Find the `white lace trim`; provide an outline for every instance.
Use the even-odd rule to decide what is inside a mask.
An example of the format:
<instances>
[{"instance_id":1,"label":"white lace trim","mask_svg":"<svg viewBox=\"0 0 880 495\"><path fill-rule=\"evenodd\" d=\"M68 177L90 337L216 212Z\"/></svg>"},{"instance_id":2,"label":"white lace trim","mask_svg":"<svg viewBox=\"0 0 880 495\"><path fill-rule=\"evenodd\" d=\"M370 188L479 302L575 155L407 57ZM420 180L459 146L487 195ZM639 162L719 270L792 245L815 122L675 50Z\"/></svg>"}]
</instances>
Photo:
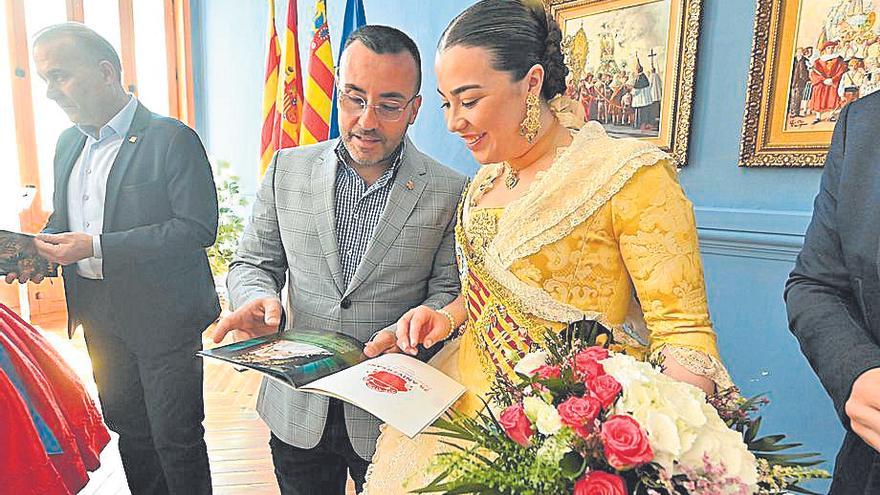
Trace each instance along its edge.
<instances>
[{"instance_id":1,"label":"white lace trim","mask_svg":"<svg viewBox=\"0 0 880 495\"><path fill-rule=\"evenodd\" d=\"M608 136L600 124L592 121L576 134L571 145L564 150L553 165L534 181L525 195L507 206L498 221L498 231L489 249L506 269L514 262L537 252L544 246L562 239L590 217L617 193L641 167L653 165L670 157L653 145L634 139L615 139Z\"/></svg>"},{"instance_id":2,"label":"white lace trim","mask_svg":"<svg viewBox=\"0 0 880 495\"><path fill-rule=\"evenodd\" d=\"M733 381L724 365L717 359L710 355L692 348L671 344L666 344L656 349L651 355L651 358L655 358L664 352L675 359L682 367L695 374L706 377L714 382L719 391L735 386Z\"/></svg>"}]
</instances>

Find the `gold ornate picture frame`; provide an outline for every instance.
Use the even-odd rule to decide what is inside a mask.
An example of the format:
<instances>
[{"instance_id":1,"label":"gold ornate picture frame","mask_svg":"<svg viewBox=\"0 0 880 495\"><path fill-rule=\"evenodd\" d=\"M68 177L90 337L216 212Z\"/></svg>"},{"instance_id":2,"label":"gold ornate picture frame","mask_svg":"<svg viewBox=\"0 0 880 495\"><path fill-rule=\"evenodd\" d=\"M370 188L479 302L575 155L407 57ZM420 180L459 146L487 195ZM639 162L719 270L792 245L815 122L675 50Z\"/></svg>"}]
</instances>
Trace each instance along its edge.
<instances>
[{"instance_id":1,"label":"gold ornate picture frame","mask_svg":"<svg viewBox=\"0 0 880 495\"><path fill-rule=\"evenodd\" d=\"M851 101L880 89L880 38L878 34L878 9L869 2L858 0L757 0L753 47L739 162L740 166L753 167L757 166L814 167L822 166L829 147L837 116L842 108Z\"/></svg>"},{"instance_id":2,"label":"gold ornate picture frame","mask_svg":"<svg viewBox=\"0 0 880 495\"><path fill-rule=\"evenodd\" d=\"M563 51L570 70L568 96L582 103L586 120L598 120L612 136L644 138L669 153L680 167L686 163L693 104L696 58L701 16L702 0L545 0L563 32Z\"/></svg>"}]
</instances>

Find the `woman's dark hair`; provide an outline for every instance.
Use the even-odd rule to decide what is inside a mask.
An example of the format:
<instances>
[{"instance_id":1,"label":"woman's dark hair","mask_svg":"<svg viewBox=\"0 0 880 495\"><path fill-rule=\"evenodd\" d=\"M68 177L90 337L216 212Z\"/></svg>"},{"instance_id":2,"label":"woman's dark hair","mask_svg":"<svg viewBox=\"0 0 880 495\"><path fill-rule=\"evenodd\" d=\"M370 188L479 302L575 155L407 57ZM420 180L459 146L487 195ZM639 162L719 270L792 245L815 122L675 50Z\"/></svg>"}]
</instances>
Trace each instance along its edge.
<instances>
[{"instance_id":1,"label":"woman's dark hair","mask_svg":"<svg viewBox=\"0 0 880 495\"><path fill-rule=\"evenodd\" d=\"M552 18L539 0L481 0L464 11L451 21L440 40L438 50L443 51L455 46L477 47L486 49L492 56L493 68L510 73L515 81L521 80L536 63L542 65L545 73L542 89L542 97L548 101L565 90L568 71L561 49L562 33L556 21Z\"/></svg>"}]
</instances>

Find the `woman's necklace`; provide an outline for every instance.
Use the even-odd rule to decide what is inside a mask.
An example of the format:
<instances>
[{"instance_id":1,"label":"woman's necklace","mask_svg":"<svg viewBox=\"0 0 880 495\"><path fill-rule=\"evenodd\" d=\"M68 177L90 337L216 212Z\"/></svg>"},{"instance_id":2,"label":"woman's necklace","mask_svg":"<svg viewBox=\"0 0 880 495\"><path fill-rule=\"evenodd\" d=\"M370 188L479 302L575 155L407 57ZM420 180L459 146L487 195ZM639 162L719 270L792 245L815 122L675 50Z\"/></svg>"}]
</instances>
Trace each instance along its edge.
<instances>
[{"instance_id":1,"label":"woman's necklace","mask_svg":"<svg viewBox=\"0 0 880 495\"><path fill-rule=\"evenodd\" d=\"M519 182L518 171L512 168L509 164L505 163L505 167L506 175L504 182L507 189L511 190L515 188Z\"/></svg>"}]
</instances>

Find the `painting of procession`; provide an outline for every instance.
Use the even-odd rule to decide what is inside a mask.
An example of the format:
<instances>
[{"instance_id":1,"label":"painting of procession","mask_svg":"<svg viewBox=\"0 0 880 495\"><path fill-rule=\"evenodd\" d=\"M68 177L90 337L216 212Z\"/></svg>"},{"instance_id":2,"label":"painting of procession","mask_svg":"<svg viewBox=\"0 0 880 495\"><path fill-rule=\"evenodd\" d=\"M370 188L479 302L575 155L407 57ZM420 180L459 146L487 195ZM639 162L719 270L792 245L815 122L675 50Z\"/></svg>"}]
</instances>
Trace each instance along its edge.
<instances>
[{"instance_id":1,"label":"painting of procession","mask_svg":"<svg viewBox=\"0 0 880 495\"><path fill-rule=\"evenodd\" d=\"M655 23L655 19L669 19L669 1L662 1L586 16L568 19L562 29L571 37L566 40L566 50L570 57L569 96L582 103L585 119L600 121L611 134L656 137L659 133L666 55L665 51L668 34L668 23Z\"/></svg>"},{"instance_id":2,"label":"painting of procession","mask_svg":"<svg viewBox=\"0 0 880 495\"><path fill-rule=\"evenodd\" d=\"M700 0L550 0L551 9L563 32L563 49L570 72L567 84L567 96L579 104L578 112L585 121L598 121L611 136L647 139L671 153L681 166L685 162L693 87L693 75L700 4Z\"/></svg>"},{"instance_id":3,"label":"painting of procession","mask_svg":"<svg viewBox=\"0 0 880 495\"><path fill-rule=\"evenodd\" d=\"M842 108L850 102L880 89L880 46L877 28L877 10L872 0L804 0L800 6L796 36L796 44L788 93L788 116L786 127L790 130L831 130Z\"/></svg>"},{"instance_id":4,"label":"painting of procession","mask_svg":"<svg viewBox=\"0 0 880 495\"><path fill-rule=\"evenodd\" d=\"M757 0L755 30L740 159L741 166L821 166L824 162L836 121L846 105L880 89L880 27L876 0Z\"/></svg>"}]
</instances>

